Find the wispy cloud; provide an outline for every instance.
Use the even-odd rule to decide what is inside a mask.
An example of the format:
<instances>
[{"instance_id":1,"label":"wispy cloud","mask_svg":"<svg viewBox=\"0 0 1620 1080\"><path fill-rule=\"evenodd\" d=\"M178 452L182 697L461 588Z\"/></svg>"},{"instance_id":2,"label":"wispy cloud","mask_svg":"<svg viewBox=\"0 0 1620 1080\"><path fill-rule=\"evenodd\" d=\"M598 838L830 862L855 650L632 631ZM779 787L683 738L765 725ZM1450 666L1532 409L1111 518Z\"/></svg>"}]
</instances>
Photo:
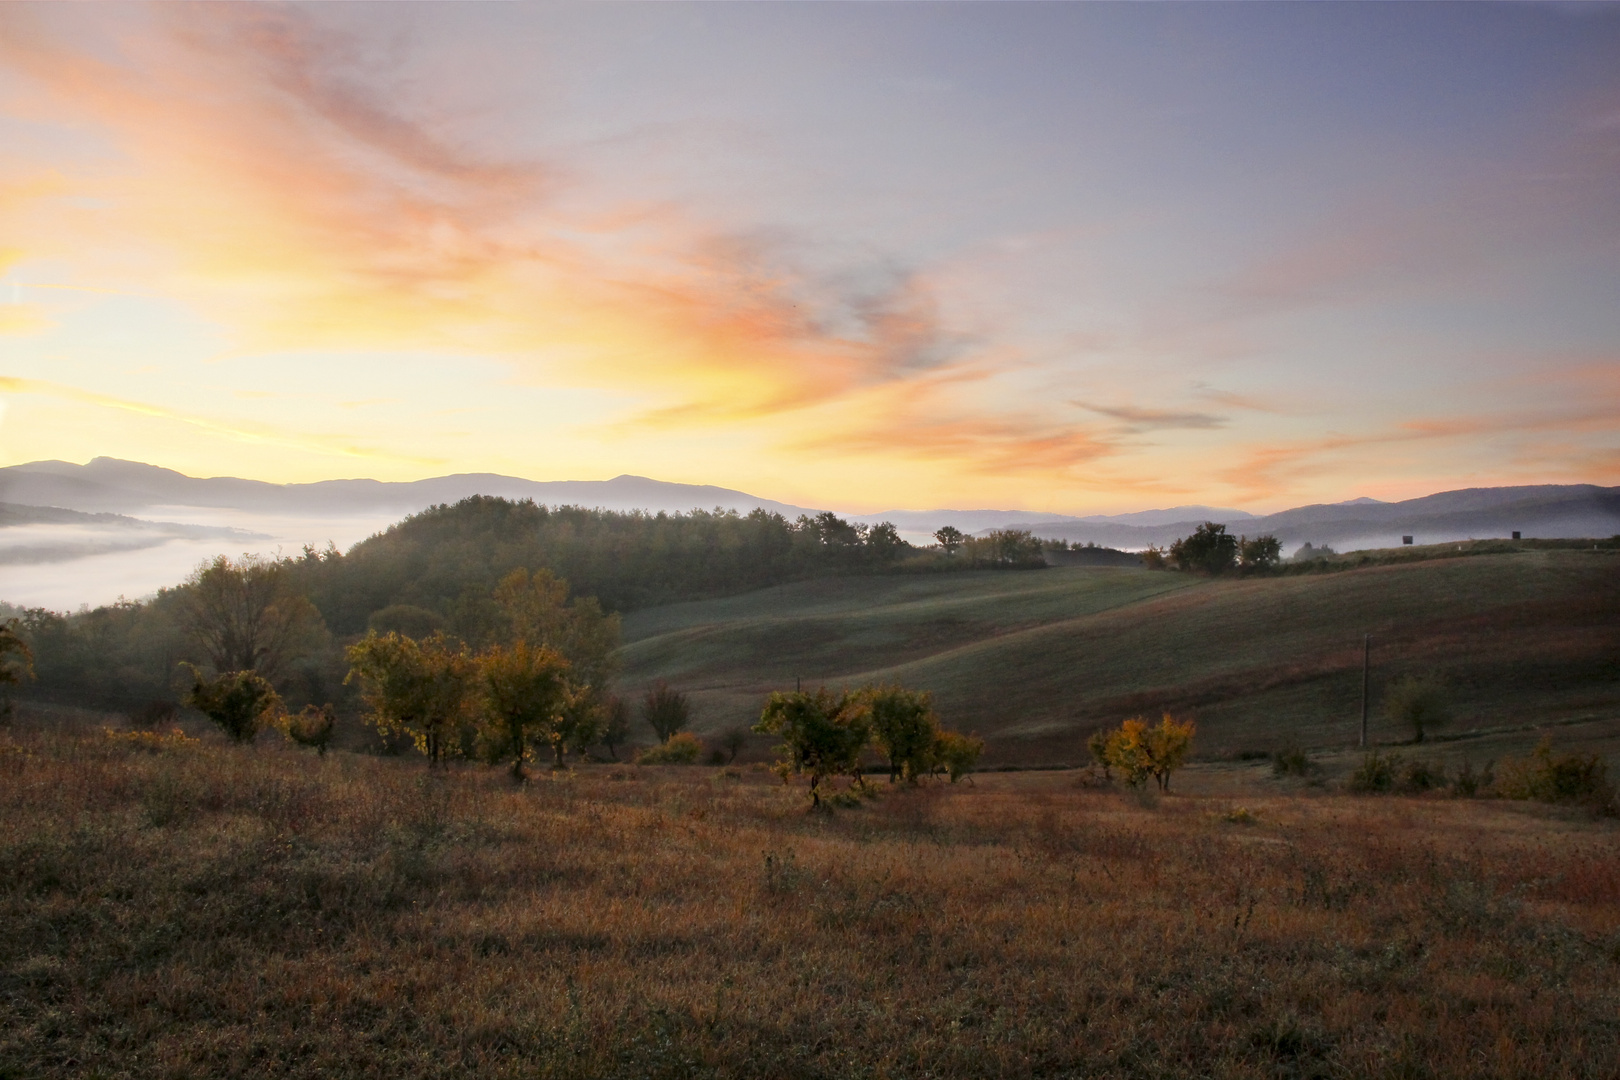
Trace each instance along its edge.
<instances>
[{"instance_id":1,"label":"wispy cloud","mask_svg":"<svg viewBox=\"0 0 1620 1080\"><path fill-rule=\"evenodd\" d=\"M1494 483L1513 475L1518 468L1550 470L1565 481L1620 482L1620 473L1607 450L1570 442L1551 453L1546 440L1559 441L1577 432L1620 432L1620 400L1595 400L1582 407L1507 414L1417 418L1358 434L1335 434L1247 447L1232 465L1217 470L1214 476L1250 497L1261 498L1329 474L1398 474L1410 470L1412 453L1421 446L1424 455L1435 456L1440 445L1477 443L1482 438L1512 441L1492 456L1488 474ZM1597 469L1581 477L1580 471Z\"/></svg>"},{"instance_id":2,"label":"wispy cloud","mask_svg":"<svg viewBox=\"0 0 1620 1080\"><path fill-rule=\"evenodd\" d=\"M1228 422L1228 418L1208 413L1149 409L1126 406L1104 406L1091 404L1081 401L1072 401L1074 406L1099 415L1109 417L1123 422L1123 430L1131 432L1142 432L1161 429L1211 429L1225 427Z\"/></svg>"}]
</instances>

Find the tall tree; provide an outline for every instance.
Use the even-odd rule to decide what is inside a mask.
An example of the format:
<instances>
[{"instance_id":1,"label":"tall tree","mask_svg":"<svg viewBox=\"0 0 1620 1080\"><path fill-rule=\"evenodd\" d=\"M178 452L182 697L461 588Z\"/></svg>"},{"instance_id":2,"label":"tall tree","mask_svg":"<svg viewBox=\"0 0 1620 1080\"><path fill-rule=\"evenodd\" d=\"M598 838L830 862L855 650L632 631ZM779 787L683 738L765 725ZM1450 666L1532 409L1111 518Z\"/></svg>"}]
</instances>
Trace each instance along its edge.
<instances>
[{"instance_id":1,"label":"tall tree","mask_svg":"<svg viewBox=\"0 0 1620 1080\"><path fill-rule=\"evenodd\" d=\"M1225 524L1206 522L1197 527L1193 535L1174 541L1169 550L1169 557L1181 570L1218 574L1232 568L1238 557L1238 538L1227 533Z\"/></svg>"},{"instance_id":2,"label":"tall tree","mask_svg":"<svg viewBox=\"0 0 1620 1080\"><path fill-rule=\"evenodd\" d=\"M859 695L846 692L834 695L823 687L814 692L774 693L766 703L760 721L753 726L756 732L781 736L787 758L779 764L785 776L797 773L808 774L813 807L821 805L820 784L828 777L843 774L857 774L862 752L871 740L872 731L869 708Z\"/></svg>"},{"instance_id":3,"label":"tall tree","mask_svg":"<svg viewBox=\"0 0 1620 1080\"><path fill-rule=\"evenodd\" d=\"M589 690L593 703L605 695L607 684L617 669L616 652L620 643L620 617L616 614L606 614L594 597L580 597L568 603L569 584L548 570L517 569L506 575L494 591L494 599L508 621L511 637L557 651L570 664L571 680L577 688Z\"/></svg>"},{"instance_id":4,"label":"tall tree","mask_svg":"<svg viewBox=\"0 0 1620 1080\"><path fill-rule=\"evenodd\" d=\"M890 762L890 783L901 777L913 784L933 766L933 754L940 731L930 694L894 686L877 686L862 690L862 696L869 711L874 741Z\"/></svg>"},{"instance_id":5,"label":"tall tree","mask_svg":"<svg viewBox=\"0 0 1620 1080\"><path fill-rule=\"evenodd\" d=\"M321 626L321 617L312 604L292 588L287 562L246 555L236 562L222 555L199 567L180 588L179 619L187 634L204 653L217 674L251 670L272 681L283 673L287 664L305 651Z\"/></svg>"},{"instance_id":6,"label":"tall tree","mask_svg":"<svg viewBox=\"0 0 1620 1080\"><path fill-rule=\"evenodd\" d=\"M624 743L629 734L630 712L629 705L616 695L609 695L604 701L602 707L602 727L599 740L607 749L613 760L617 761L617 748Z\"/></svg>"},{"instance_id":7,"label":"tall tree","mask_svg":"<svg viewBox=\"0 0 1620 1080\"><path fill-rule=\"evenodd\" d=\"M1245 570L1266 570L1274 568L1281 560L1281 542L1272 534L1263 534L1253 539L1243 536L1239 537L1238 550L1239 566Z\"/></svg>"},{"instance_id":8,"label":"tall tree","mask_svg":"<svg viewBox=\"0 0 1620 1080\"><path fill-rule=\"evenodd\" d=\"M478 656L480 704L491 739L513 757L512 775L517 782L525 779L523 763L530 737L540 734L557 748L556 736L560 718L570 704L569 663L557 650L520 640L506 646L496 645Z\"/></svg>"},{"instance_id":9,"label":"tall tree","mask_svg":"<svg viewBox=\"0 0 1620 1080\"><path fill-rule=\"evenodd\" d=\"M666 742L685 727L690 719L690 707L686 695L669 687L664 681L660 680L644 698L642 704L642 717L652 729L661 744Z\"/></svg>"},{"instance_id":10,"label":"tall tree","mask_svg":"<svg viewBox=\"0 0 1620 1080\"><path fill-rule=\"evenodd\" d=\"M384 733L405 733L412 737L418 750L429 758L430 767L440 764L452 746L452 741L465 718L477 671L473 660L460 645L439 634L420 642L396 633L381 636L372 633L345 651L351 669L345 681L359 679L372 722Z\"/></svg>"},{"instance_id":11,"label":"tall tree","mask_svg":"<svg viewBox=\"0 0 1620 1080\"><path fill-rule=\"evenodd\" d=\"M10 717L13 711L13 704L9 695L10 688L33 676L33 654L27 642L18 631L19 620L13 617L0 624L0 687L5 695L0 704L0 717Z\"/></svg>"}]
</instances>

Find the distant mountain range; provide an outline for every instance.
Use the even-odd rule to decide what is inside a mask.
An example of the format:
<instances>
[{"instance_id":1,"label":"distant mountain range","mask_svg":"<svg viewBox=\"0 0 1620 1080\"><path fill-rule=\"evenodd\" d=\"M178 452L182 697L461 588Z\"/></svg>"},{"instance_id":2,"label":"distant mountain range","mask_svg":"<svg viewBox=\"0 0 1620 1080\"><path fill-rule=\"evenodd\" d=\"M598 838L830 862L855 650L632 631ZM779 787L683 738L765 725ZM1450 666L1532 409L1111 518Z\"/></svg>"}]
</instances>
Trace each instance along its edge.
<instances>
[{"instance_id":1,"label":"distant mountain range","mask_svg":"<svg viewBox=\"0 0 1620 1080\"><path fill-rule=\"evenodd\" d=\"M0 469L0 503L11 504L0 516L0 526L51 520L27 507L159 517L181 508L237 509L247 515L330 516L367 514L400 516L476 494L609 509L675 512L722 508L745 513L757 507L792 517L818 511L715 486L668 483L626 474L607 481L534 481L493 474L460 474L410 482L386 482L364 479L283 485L228 477L194 478L169 469L111 458L97 458L85 465L49 460ZM992 528L1028 528L1043 537L1129 549L1171 543L1208 519L1226 523L1233 532L1277 535L1287 552L1307 542L1343 550L1400 545L1402 535L1412 535L1419 544L1508 535L1517 530L1527 537L1575 537L1620 535L1620 489L1586 485L1543 485L1458 490L1392 503L1363 498L1336 504L1310 505L1259 517L1239 510L1192 505L1117 515L1072 516L1003 510L899 510L846 516L865 521L890 521L916 543L947 523L970 533ZM105 527L123 523L104 518Z\"/></svg>"},{"instance_id":2,"label":"distant mountain range","mask_svg":"<svg viewBox=\"0 0 1620 1080\"><path fill-rule=\"evenodd\" d=\"M386 482L368 479L336 480L287 485L225 477L194 478L169 469L102 456L82 465L54 460L0 468L0 502L137 515L177 506L237 509L256 514L280 513L313 516L380 511L403 515L477 494L532 500L549 505L581 505L606 509L677 512L723 507L745 513L757 506L793 517L814 511L714 486L669 483L627 475L604 481L539 482L494 474L458 474L410 482Z\"/></svg>"}]
</instances>

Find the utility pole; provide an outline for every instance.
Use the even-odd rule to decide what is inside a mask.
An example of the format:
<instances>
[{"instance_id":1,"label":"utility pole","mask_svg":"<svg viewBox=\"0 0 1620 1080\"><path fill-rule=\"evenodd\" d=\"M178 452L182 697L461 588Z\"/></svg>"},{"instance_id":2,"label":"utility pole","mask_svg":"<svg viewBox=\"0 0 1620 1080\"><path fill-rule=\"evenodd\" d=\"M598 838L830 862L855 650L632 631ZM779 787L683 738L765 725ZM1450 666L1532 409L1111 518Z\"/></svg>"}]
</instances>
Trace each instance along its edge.
<instances>
[{"instance_id":1,"label":"utility pole","mask_svg":"<svg viewBox=\"0 0 1620 1080\"><path fill-rule=\"evenodd\" d=\"M1368 740L1368 720L1369 698L1370 668L1370 634L1364 634L1364 653L1361 707L1360 746L1365 750Z\"/></svg>"}]
</instances>

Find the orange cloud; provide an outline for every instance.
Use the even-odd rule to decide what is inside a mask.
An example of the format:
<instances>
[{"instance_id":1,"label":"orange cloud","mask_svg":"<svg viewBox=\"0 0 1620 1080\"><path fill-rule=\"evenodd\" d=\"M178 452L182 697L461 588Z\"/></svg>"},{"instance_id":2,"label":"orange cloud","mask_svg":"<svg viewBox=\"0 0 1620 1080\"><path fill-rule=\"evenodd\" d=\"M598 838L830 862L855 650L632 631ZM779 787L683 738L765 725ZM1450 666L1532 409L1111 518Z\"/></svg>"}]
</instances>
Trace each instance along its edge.
<instances>
[{"instance_id":1,"label":"orange cloud","mask_svg":"<svg viewBox=\"0 0 1620 1080\"><path fill-rule=\"evenodd\" d=\"M49 221L56 252L128 250L161 264L162 291L184 296L236 331L241 350L317 348L421 348L506 355L532 378L618 388L648 401L635 422L656 427L703 425L794 412L872 384L904 379L949 360L962 346L943 327L924 279L890 271L861 289L818 283L767 240L715 235L669 207L641 207L584 220L564 218L547 196L561 170L537 163L490 160L406 115L348 73L365 68L359 44L324 31L295 9L209 8L207 20L158 8L166 35L130 34L118 41L132 62L119 66L62 43L44 22L14 10L3 59L42 86L58 117L109 136L126 158L110 175L79 175L0 211ZM60 198L89 194L109 206L103 212L76 210Z\"/></svg>"},{"instance_id":2,"label":"orange cloud","mask_svg":"<svg viewBox=\"0 0 1620 1080\"><path fill-rule=\"evenodd\" d=\"M1335 473L1369 474L1372 455L1380 448L1420 445L1488 437L1559 436L1572 431L1620 431L1620 401L1596 401L1585 407L1529 414L1415 419L1360 435L1333 435L1247 449L1236 464L1215 471L1214 476L1249 496L1261 499L1296 486L1301 481ZM1587 481L1617 478L1616 471L1601 464L1610 460L1606 451L1583 451L1573 445L1548 455L1533 441L1504 456L1492 471L1508 483L1518 465L1533 465L1545 471L1549 463L1583 461L1569 476L1576 480L1578 469L1598 466L1601 470ZM1387 473L1395 463L1385 460L1378 462Z\"/></svg>"},{"instance_id":3,"label":"orange cloud","mask_svg":"<svg viewBox=\"0 0 1620 1080\"><path fill-rule=\"evenodd\" d=\"M58 284L174 298L227 330L235 350L399 350L504 359L517 383L607 389L618 404L579 421L589 437L645 449L722 432L793 461L866 458L909 476L969 477L975 494L1004 482L1198 494L1206 481L1264 498L1339 468L1361 449L1474 438L1496 430L1487 422L1416 420L1371 434L1236 446L1230 466L1208 451L1147 446L1149 431L1166 440L1221 428L1232 408L1281 426L1288 411L1266 400L1194 387L1215 409L1085 404L1094 416L1074 423L1073 398L1143 401L1192 354L1248 355L1249 347L1190 317L1141 335L1071 334L1068 351L1153 359L1132 385L1036 393L1020 382L1028 358L1009 348L993 350L955 327L938 300L946 274L873 262L836 275L817 269L783 236L726 233L666 202L593 203L566 161L490 152L418 99L375 45L332 30L322 9L229 5L97 10L0 5L0 63L16 75L0 108L62 136L72 153L19 146L0 162L0 269L49 261L73 268ZM1394 265L1428 273L1424 244L1451 238L1453 218L1409 239L1404 218L1374 232L1327 229L1317 242L1257 265L1220 299L1244 311L1296 306L1360 291ZM270 431L164 411L163 416L234 440L273 438ZM37 318L0 304L0 334L40 328ZM328 452L365 457L367 448L295 434L284 438ZM1601 431L1613 409L1582 416L1565 409L1555 422ZM138 411L149 407L86 395L100 406ZM72 388L34 384L19 392L69 394ZM340 407L374 401L369 386Z\"/></svg>"}]
</instances>

